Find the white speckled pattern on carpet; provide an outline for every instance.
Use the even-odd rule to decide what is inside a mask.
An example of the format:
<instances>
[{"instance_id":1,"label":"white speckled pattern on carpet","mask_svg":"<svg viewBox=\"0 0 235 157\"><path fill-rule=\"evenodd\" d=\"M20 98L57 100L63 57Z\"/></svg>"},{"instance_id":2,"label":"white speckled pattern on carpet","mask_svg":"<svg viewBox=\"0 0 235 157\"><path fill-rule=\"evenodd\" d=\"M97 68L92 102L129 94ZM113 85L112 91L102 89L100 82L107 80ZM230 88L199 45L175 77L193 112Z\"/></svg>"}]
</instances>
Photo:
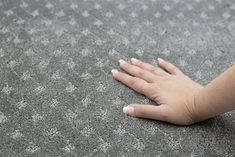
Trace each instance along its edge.
<instances>
[{"instance_id":1,"label":"white speckled pattern on carpet","mask_svg":"<svg viewBox=\"0 0 235 157\"><path fill-rule=\"evenodd\" d=\"M113 79L110 72L112 68L117 68L119 59L129 59L134 57L156 65L155 58L161 57L174 63L193 79L205 85L220 73L234 63L235 59L235 1L231 0L111 0L0 0L0 157L49 156L132 156L235 156L235 113L231 112L189 127L179 127L161 122L134 118L126 116L122 113L123 106L132 103L153 103Z\"/></svg>"}]
</instances>

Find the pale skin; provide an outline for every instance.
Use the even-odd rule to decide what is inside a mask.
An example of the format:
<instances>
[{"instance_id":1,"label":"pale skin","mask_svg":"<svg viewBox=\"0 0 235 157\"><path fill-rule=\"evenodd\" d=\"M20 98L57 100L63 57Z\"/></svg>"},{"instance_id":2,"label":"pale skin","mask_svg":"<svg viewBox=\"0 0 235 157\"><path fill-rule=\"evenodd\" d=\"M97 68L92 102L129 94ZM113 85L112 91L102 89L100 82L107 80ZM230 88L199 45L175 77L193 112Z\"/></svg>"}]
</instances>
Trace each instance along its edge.
<instances>
[{"instance_id":1,"label":"pale skin","mask_svg":"<svg viewBox=\"0 0 235 157\"><path fill-rule=\"evenodd\" d=\"M205 87L193 81L174 65L169 62L159 58L158 61L159 67L154 66L136 59L132 58L130 63L123 60L119 60L120 66L126 73L115 70L112 70L112 74L114 78L137 92L142 94L156 102L157 105L139 104L131 104L123 108L123 112L129 116L152 119L172 123L178 125L189 125L235 109L235 65L234 65L219 76L206 86Z\"/></svg>"}]
</instances>

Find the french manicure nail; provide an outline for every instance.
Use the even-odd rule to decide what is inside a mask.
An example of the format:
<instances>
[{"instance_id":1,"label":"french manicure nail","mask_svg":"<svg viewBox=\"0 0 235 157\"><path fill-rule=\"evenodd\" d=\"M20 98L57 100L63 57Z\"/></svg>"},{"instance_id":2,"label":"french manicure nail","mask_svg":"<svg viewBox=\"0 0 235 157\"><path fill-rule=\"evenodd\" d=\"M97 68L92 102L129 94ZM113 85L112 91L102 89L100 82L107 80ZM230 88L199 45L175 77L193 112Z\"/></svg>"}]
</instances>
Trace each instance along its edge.
<instances>
[{"instance_id":1,"label":"french manicure nail","mask_svg":"<svg viewBox=\"0 0 235 157\"><path fill-rule=\"evenodd\" d=\"M126 63L124 60L120 59L119 61L120 65L122 65Z\"/></svg>"},{"instance_id":2,"label":"french manicure nail","mask_svg":"<svg viewBox=\"0 0 235 157\"><path fill-rule=\"evenodd\" d=\"M131 58L131 62L133 63L137 63L139 61L137 59L133 58Z\"/></svg>"},{"instance_id":3,"label":"french manicure nail","mask_svg":"<svg viewBox=\"0 0 235 157\"><path fill-rule=\"evenodd\" d=\"M119 72L115 69L113 69L111 70L112 74L115 74Z\"/></svg>"},{"instance_id":4,"label":"french manicure nail","mask_svg":"<svg viewBox=\"0 0 235 157\"><path fill-rule=\"evenodd\" d=\"M123 108L123 111L125 114L132 115L134 114L134 108L130 106L127 106Z\"/></svg>"},{"instance_id":5,"label":"french manicure nail","mask_svg":"<svg viewBox=\"0 0 235 157\"><path fill-rule=\"evenodd\" d=\"M156 59L159 61L157 62L163 62L164 60L160 58Z\"/></svg>"}]
</instances>

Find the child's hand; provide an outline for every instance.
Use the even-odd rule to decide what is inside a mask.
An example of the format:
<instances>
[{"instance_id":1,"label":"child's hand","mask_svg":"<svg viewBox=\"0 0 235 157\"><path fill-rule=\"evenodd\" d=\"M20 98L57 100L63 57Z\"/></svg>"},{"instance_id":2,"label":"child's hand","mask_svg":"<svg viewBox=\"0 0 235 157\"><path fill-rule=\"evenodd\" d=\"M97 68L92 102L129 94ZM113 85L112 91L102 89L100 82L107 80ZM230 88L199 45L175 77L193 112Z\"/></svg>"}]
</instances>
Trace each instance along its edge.
<instances>
[{"instance_id":1,"label":"child's hand","mask_svg":"<svg viewBox=\"0 0 235 157\"><path fill-rule=\"evenodd\" d=\"M161 68L152 66L152 65L143 62L133 58L131 58L132 64L130 64L122 60L119 61L121 68L130 74L123 73L116 70L112 70L113 77L138 92L143 94L154 101L160 105L155 106L151 105L132 104L128 106L123 108L123 112L131 116L138 117L147 118L164 121L180 125L187 125L197 122L196 115L194 99L196 93L204 87L193 81L188 77L182 73L179 69L170 63L161 59L158 59L158 62ZM164 69L168 72L166 72L160 68Z\"/></svg>"}]
</instances>

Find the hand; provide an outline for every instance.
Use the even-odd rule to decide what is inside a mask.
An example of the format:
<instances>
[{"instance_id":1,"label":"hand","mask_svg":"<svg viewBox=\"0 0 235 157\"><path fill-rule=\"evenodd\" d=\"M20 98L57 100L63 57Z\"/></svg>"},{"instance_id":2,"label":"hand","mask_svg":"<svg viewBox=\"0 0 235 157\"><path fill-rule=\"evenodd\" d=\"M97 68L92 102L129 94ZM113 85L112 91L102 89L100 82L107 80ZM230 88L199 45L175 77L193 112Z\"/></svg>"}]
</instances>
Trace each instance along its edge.
<instances>
[{"instance_id":1,"label":"hand","mask_svg":"<svg viewBox=\"0 0 235 157\"><path fill-rule=\"evenodd\" d=\"M155 101L158 105L154 105L132 104L123 108L123 112L131 116L136 117L146 118L169 122L174 124L181 125L189 125L197 122L195 113L196 107L194 101L195 94L200 91L204 87L199 84L193 81L179 70L177 67L170 63L159 58L158 63L161 68L153 66L136 59L132 58L131 60L132 64L129 63L123 60L119 60L120 66L126 73L120 72L116 70L112 70L113 77L117 80L121 82L134 90L139 93L143 94L149 98Z\"/></svg>"}]
</instances>

